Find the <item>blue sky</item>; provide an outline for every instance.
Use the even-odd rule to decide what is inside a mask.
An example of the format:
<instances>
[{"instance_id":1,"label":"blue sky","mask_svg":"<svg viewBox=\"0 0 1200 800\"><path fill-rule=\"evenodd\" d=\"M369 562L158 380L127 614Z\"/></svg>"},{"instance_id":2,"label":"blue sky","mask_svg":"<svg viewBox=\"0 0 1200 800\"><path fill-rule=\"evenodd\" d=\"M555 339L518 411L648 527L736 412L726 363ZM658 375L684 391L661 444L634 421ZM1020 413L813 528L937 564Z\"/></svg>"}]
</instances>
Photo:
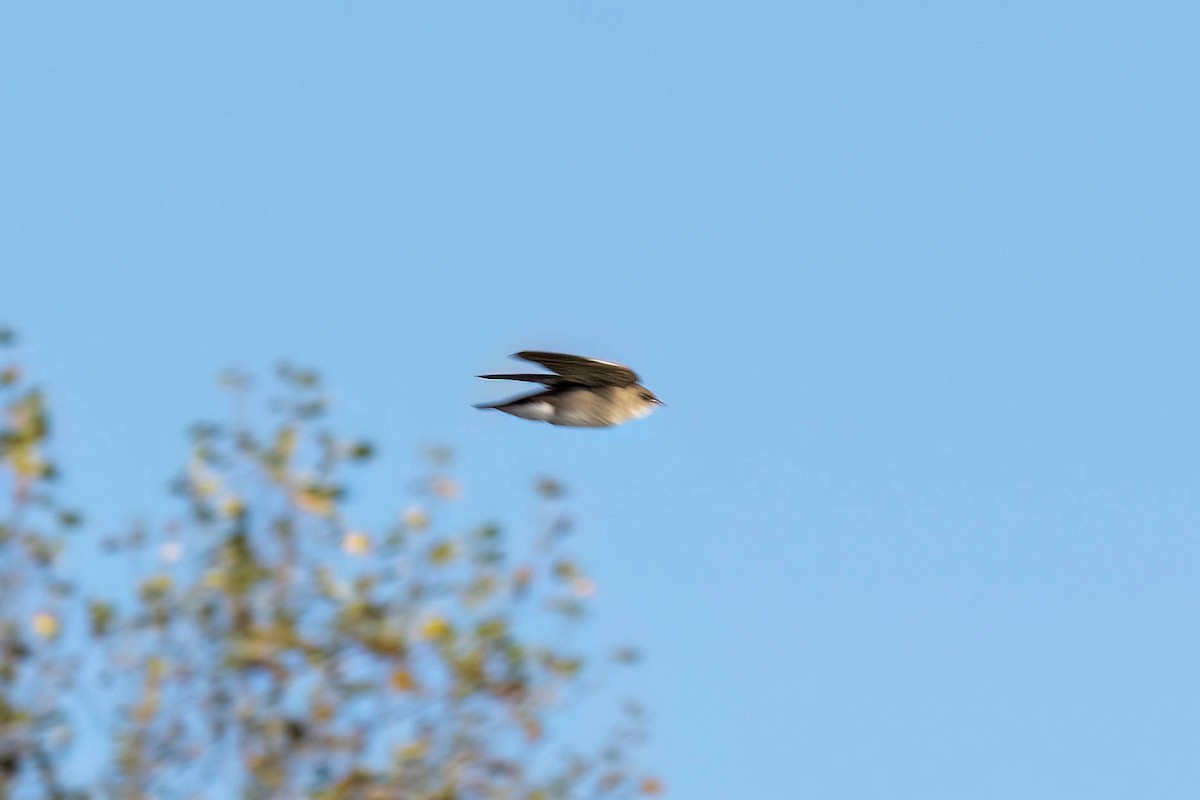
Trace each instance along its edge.
<instances>
[{"instance_id":1,"label":"blue sky","mask_svg":"<svg viewBox=\"0 0 1200 800\"><path fill-rule=\"evenodd\" d=\"M639 642L651 653L636 686L653 710L655 737L648 754L678 798L1040 799L1193 798L1200 792L1200 652L1197 300L1200 296L1200 9L1187 2L743 3L562 0L524 3L6 5L0 20L0 316L22 332L27 362L52 390L69 493L88 509L95 534L171 508L159 489L184 458L184 425L225 411L212 377L226 365L263 370L283 356L324 370L346 428L375 436L385 455L358 488L364 517L386 518L428 441L455 446L470 512L523 524L530 480L551 473L569 484L580 527L575 545L600 582L597 636ZM471 376L510 367L506 354L533 346L630 362L670 407L613 432L555 429L469 408L504 392Z\"/></svg>"}]
</instances>

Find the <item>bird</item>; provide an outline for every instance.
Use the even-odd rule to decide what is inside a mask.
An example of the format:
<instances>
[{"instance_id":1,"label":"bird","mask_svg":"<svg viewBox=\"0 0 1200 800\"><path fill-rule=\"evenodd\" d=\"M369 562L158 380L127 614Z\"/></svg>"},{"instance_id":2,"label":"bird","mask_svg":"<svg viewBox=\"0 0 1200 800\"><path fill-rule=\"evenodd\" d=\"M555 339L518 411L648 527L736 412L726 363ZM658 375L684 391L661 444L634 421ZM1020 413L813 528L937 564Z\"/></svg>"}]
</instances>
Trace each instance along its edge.
<instances>
[{"instance_id":1,"label":"bird","mask_svg":"<svg viewBox=\"0 0 1200 800\"><path fill-rule=\"evenodd\" d=\"M573 427L612 427L649 415L656 407L666 405L649 390L640 384L638 375L627 366L597 359L573 355L538 351L522 351L511 356L546 367L553 373L494 374L478 375L482 379L523 381L542 384L546 390L534 394L494 403L475 405L481 409L495 409L523 419L546 422L553 425Z\"/></svg>"}]
</instances>

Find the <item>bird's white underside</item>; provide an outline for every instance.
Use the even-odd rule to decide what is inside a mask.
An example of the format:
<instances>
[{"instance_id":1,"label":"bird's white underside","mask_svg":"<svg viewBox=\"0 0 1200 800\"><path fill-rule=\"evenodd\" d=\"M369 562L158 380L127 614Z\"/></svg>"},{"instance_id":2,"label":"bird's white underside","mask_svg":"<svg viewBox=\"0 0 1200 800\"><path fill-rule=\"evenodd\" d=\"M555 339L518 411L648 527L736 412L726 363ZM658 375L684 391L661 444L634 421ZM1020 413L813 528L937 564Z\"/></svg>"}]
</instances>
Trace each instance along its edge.
<instances>
[{"instance_id":1,"label":"bird's white underside","mask_svg":"<svg viewBox=\"0 0 1200 800\"><path fill-rule=\"evenodd\" d=\"M550 403L533 401L535 402L514 403L504 408L509 413L520 418L538 421L549 421L554 415L554 408Z\"/></svg>"},{"instance_id":2,"label":"bird's white underside","mask_svg":"<svg viewBox=\"0 0 1200 800\"><path fill-rule=\"evenodd\" d=\"M542 401L512 403L501 408L508 413L520 418L536 421L543 421L558 425L576 427L606 427L612 423L610 421L598 419L589 414L574 413L557 408L550 403ZM629 419L641 419L652 413L655 407L649 404L631 411Z\"/></svg>"},{"instance_id":3,"label":"bird's white underside","mask_svg":"<svg viewBox=\"0 0 1200 800\"><path fill-rule=\"evenodd\" d=\"M640 419L649 416L655 409L655 405L647 404L637 409L632 412L632 419Z\"/></svg>"}]
</instances>

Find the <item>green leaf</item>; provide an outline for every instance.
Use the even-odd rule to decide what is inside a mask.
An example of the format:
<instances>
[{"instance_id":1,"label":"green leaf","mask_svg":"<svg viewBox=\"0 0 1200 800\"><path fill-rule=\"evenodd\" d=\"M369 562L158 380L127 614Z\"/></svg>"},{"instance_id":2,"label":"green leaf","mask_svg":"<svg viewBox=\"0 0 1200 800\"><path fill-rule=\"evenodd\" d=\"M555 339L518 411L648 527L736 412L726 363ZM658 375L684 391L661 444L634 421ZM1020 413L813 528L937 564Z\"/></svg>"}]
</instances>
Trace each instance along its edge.
<instances>
[{"instance_id":1,"label":"green leaf","mask_svg":"<svg viewBox=\"0 0 1200 800\"><path fill-rule=\"evenodd\" d=\"M349 449L348 455L351 460L358 461L365 461L371 459L375 454L375 446L369 441L363 440L352 443Z\"/></svg>"},{"instance_id":2,"label":"green leaf","mask_svg":"<svg viewBox=\"0 0 1200 800\"><path fill-rule=\"evenodd\" d=\"M450 563L456 558L458 549L457 543L452 540L444 540L435 544L430 548L427 556L430 563L436 566L441 566Z\"/></svg>"},{"instance_id":3,"label":"green leaf","mask_svg":"<svg viewBox=\"0 0 1200 800\"><path fill-rule=\"evenodd\" d=\"M482 621L476 626L476 634L480 639L489 640L499 639L504 636L507 631L507 624L506 620L500 617L493 617Z\"/></svg>"}]
</instances>

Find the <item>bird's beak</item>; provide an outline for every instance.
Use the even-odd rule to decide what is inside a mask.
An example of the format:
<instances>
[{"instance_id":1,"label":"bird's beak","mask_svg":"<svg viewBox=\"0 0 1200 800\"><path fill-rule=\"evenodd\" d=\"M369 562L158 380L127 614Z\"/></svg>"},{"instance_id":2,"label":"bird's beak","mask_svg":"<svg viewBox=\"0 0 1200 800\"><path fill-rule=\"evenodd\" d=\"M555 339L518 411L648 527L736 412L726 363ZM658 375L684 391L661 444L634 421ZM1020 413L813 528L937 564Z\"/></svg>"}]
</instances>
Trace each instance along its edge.
<instances>
[{"instance_id":1,"label":"bird's beak","mask_svg":"<svg viewBox=\"0 0 1200 800\"><path fill-rule=\"evenodd\" d=\"M657 398L655 398L653 402L658 405L661 406L666 407L666 405L664 402Z\"/></svg>"}]
</instances>

